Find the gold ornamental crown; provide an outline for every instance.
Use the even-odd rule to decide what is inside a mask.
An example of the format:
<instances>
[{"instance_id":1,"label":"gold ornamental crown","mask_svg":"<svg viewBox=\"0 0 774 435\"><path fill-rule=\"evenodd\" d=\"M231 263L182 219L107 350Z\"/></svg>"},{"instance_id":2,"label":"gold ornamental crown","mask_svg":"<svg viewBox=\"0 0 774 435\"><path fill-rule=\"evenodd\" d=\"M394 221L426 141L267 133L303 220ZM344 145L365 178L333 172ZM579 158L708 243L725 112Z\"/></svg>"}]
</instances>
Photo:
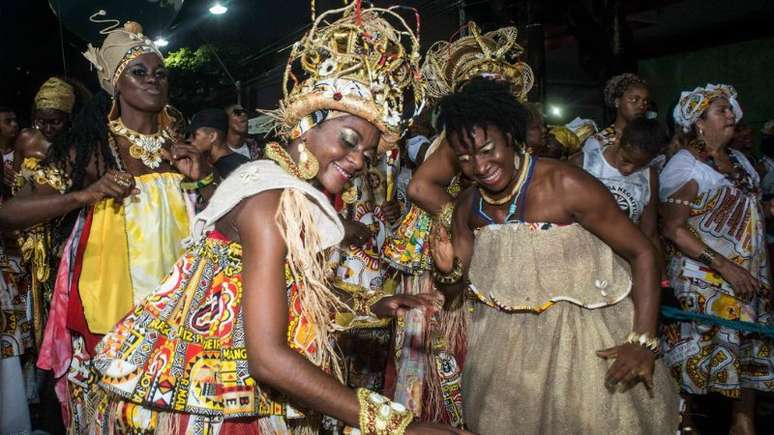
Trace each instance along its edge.
<instances>
[{"instance_id":1,"label":"gold ornamental crown","mask_svg":"<svg viewBox=\"0 0 774 435\"><path fill-rule=\"evenodd\" d=\"M427 95L436 100L457 90L462 84L475 77L481 76L507 80L513 87L514 95L521 101L525 101L527 95L534 83L534 77L531 69L526 63L519 60L524 51L517 41L518 32L516 27L505 27L483 34L475 23L471 21L467 25L469 35L460 38L453 42L447 41L436 41L428 50L421 70L427 82Z\"/></svg>"},{"instance_id":2,"label":"gold ornamental crown","mask_svg":"<svg viewBox=\"0 0 774 435\"><path fill-rule=\"evenodd\" d=\"M303 117L317 110L338 110L362 117L375 125L382 133L379 151L390 149L402 135L406 122L421 111L424 103L424 84L421 78L418 36L396 11L397 6L386 9L374 7L362 8L359 0L345 7L327 11L319 15L303 38L293 45L283 78L283 97L278 110L265 112L274 118L280 135L287 136ZM404 117L404 99L408 93L413 94L413 114L409 113Z\"/></svg>"}]
</instances>

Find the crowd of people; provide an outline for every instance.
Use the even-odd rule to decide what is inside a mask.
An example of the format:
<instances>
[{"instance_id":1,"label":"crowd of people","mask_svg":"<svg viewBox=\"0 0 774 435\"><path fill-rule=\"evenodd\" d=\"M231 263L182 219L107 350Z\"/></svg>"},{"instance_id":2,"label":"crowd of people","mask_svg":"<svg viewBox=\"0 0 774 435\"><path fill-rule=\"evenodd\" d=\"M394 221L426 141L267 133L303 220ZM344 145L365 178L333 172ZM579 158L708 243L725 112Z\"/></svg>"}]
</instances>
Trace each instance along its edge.
<instances>
[{"instance_id":1,"label":"crowd of people","mask_svg":"<svg viewBox=\"0 0 774 435\"><path fill-rule=\"evenodd\" d=\"M774 122L766 125L759 159L742 124L742 100L730 84L709 84L681 93L664 127L652 107L647 81L630 72L610 78L603 93L615 122L600 131L592 120L578 118L565 125L546 126L539 104L525 102L535 79L511 26L484 33L471 21L461 36L433 44L422 57L414 27L395 11L355 3L322 13L290 51L278 110L262 111L272 120L275 142L250 139L245 107L205 108L188 118L170 105L164 57L134 21L104 30L105 42L83 53L96 71L102 90L92 96L74 80L52 77L41 86L33 103L32 128L21 130L13 108L0 107L0 148L4 154L0 216L0 434L24 434L36 429L75 434L403 434L588 434L697 434L701 396L716 395L726 402L731 435L756 434L756 398L774 391L774 296L771 289L767 227L774 215Z\"/></svg>"}]
</instances>

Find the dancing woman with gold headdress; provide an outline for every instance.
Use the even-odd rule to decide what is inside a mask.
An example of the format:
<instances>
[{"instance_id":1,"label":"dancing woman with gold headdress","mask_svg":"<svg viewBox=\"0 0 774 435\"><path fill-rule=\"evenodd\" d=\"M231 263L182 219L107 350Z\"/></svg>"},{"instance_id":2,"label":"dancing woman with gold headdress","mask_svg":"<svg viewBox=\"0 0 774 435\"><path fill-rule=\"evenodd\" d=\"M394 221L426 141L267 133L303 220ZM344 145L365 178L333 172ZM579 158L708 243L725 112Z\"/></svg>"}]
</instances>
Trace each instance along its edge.
<instances>
[{"instance_id":1,"label":"dancing woman with gold headdress","mask_svg":"<svg viewBox=\"0 0 774 435\"><path fill-rule=\"evenodd\" d=\"M561 161L539 158L523 152L526 111L503 84L475 78L461 90L442 99L440 119L464 173L478 183L460 193L455 204L451 236L439 225L432 244L436 283L450 295L469 288L472 295L468 300L467 346L463 370L465 420L471 429L489 434L517 433L524 434L667 434L677 429L677 394L666 369L655 361L660 347L656 336L659 304L658 269L652 245L618 208L608 191L590 175Z\"/></svg>"},{"instance_id":2,"label":"dancing woman with gold headdress","mask_svg":"<svg viewBox=\"0 0 774 435\"><path fill-rule=\"evenodd\" d=\"M84 56L95 66L103 91L96 95L74 120L72 128L55 140L44 161L27 169L35 183L29 183L0 209L0 223L8 228L23 228L77 214L76 220L64 219L56 223L57 238L69 233L56 279L53 300L38 361L39 367L52 370L59 381L56 388L70 431L77 434L83 431L88 392L84 387L89 376L94 346L131 308L133 304L149 294L170 269L182 251L181 241L187 233L192 206L185 188L202 187L212 180L211 169L193 146L174 143L176 121L167 106L168 81L162 55L149 39L143 35L139 24L130 22L122 28L105 30L106 37L100 49L90 46Z\"/></svg>"},{"instance_id":3,"label":"dancing woman with gold headdress","mask_svg":"<svg viewBox=\"0 0 774 435\"><path fill-rule=\"evenodd\" d=\"M397 330L397 337L405 336L399 358L395 397L405 401L427 421L441 421L462 427L462 399L459 378L459 367L464 349L463 316L457 303L441 314L441 320L432 328L426 323L408 316L405 327L407 332ZM460 190L458 163L446 140L446 135L442 132L427 149L425 160L414 174L408 186L408 195L414 203L393 235L384 246L383 255L393 265L408 274L402 288L404 292L415 293L432 291L432 284L428 273L432 268L428 239L434 220L449 225L453 208L452 199ZM466 26L469 34L452 42L438 41L429 48L422 69L428 88L428 96L436 100L464 86L469 80L480 77L508 83L514 95L521 101L525 100L534 80L530 67L519 59L524 49L516 42L517 28L505 27L483 34L475 23L471 22ZM532 110L529 137L535 141L529 144L536 149L543 148L545 132L540 114Z\"/></svg>"},{"instance_id":4,"label":"dancing woman with gold headdress","mask_svg":"<svg viewBox=\"0 0 774 435\"><path fill-rule=\"evenodd\" d=\"M457 433L439 426L415 424L408 409L366 389L351 390L342 384L341 366L331 341L336 330L333 312L348 310L333 292L325 253L341 241L345 230L326 194L339 194L379 151L388 149L401 136L403 93L413 87L417 70L417 40L397 15L386 9L362 9L358 1L349 6L321 14L306 35L293 47L285 74L286 89L278 111L271 112L287 145L267 144L266 159L248 163L235 170L216 191L207 208L195 218L189 247L153 294L141 301L100 343L95 360L97 389L103 397L93 403L92 432L174 433L257 433L264 434L317 433L321 414L330 415L366 434ZM354 308L355 314L392 315L412 307L433 305L429 299L397 297ZM396 20L400 26L394 28L387 20Z\"/></svg>"}]
</instances>

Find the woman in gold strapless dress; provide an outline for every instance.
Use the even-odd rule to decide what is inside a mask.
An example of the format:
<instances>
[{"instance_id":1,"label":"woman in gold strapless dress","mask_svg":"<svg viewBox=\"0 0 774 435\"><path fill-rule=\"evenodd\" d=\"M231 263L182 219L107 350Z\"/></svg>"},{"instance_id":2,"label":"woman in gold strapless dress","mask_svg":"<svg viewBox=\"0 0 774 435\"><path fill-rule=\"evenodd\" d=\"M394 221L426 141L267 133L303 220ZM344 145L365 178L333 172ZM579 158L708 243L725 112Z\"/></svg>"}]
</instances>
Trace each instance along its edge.
<instances>
[{"instance_id":1,"label":"woman in gold strapless dress","mask_svg":"<svg viewBox=\"0 0 774 435\"><path fill-rule=\"evenodd\" d=\"M476 79L441 102L441 119L463 173L478 183L460 194L456 203L451 238L443 228L436 232L431 250L436 264L435 280L450 298L470 284L468 343L463 375L465 420L470 429L482 434L663 434L674 432L678 423L677 391L665 368L657 362L658 270L651 242L625 217L603 185L583 172L556 160L534 158L518 149L524 140L526 111L511 94L505 84Z\"/></svg>"}]
</instances>

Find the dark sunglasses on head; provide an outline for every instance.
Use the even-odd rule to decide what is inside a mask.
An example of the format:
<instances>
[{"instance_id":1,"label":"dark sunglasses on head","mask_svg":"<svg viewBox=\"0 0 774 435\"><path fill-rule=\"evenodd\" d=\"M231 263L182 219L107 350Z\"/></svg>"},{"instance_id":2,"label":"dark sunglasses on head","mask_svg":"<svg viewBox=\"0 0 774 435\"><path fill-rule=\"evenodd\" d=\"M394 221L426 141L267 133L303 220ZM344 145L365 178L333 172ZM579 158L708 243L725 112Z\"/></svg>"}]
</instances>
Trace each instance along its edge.
<instances>
[{"instance_id":1,"label":"dark sunglasses on head","mask_svg":"<svg viewBox=\"0 0 774 435\"><path fill-rule=\"evenodd\" d=\"M233 109L232 111L232 115L237 116L247 115L246 114L246 110L242 109Z\"/></svg>"}]
</instances>

